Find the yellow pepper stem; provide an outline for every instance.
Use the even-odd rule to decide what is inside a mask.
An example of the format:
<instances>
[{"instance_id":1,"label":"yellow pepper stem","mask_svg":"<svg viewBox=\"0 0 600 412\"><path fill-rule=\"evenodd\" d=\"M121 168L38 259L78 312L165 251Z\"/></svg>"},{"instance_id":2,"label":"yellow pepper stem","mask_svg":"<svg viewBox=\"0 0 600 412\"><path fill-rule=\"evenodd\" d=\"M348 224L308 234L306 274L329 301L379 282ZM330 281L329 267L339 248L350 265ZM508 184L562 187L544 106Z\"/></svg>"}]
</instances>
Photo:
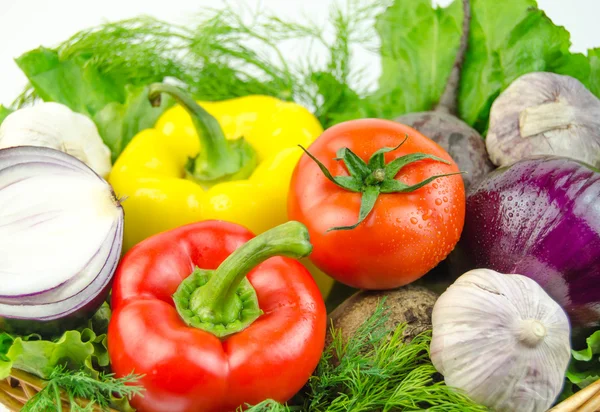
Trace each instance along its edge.
<instances>
[{"instance_id":1,"label":"yellow pepper stem","mask_svg":"<svg viewBox=\"0 0 600 412\"><path fill-rule=\"evenodd\" d=\"M149 86L149 99L154 106L160 104L161 93L166 93L172 96L190 115L201 143L201 152L194 158L190 158L186 167L186 177L205 187L209 187L217 183L225 181L246 179L251 175L257 164L257 153L243 137L235 140L227 140L217 120L181 89L172 85L161 83L156 83Z\"/></svg>"}]
</instances>

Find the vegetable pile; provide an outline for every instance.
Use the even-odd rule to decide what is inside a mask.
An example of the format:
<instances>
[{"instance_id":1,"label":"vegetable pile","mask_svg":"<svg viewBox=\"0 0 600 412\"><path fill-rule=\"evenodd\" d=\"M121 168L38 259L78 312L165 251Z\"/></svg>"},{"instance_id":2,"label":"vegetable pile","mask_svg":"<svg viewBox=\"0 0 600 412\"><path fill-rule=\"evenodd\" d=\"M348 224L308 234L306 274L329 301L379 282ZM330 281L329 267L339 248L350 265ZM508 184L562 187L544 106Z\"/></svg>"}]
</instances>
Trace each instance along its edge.
<instances>
[{"instance_id":1,"label":"vegetable pile","mask_svg":"<svg viewBox=\"0 0 600 412\"><path fill-rule=\"evenodd\" d=\"M144 16L83 30L56 47L31 50L15 60L30 84L11 106L0 106L0 275L0 381L0 403L16 411L95 410L155 412L304 411L548 411L594 411L600 402L600 249L600 48L572 54L567 30L557 26L530 0L455 0L446 8L432 7L430 0L352 0L331 10L332 32L306 21L290 21L266 14L250 16L233 9L206 12L196 25L180 26ZM354 58L358 47L380 56L383 72L376 85L366 84ZM284 57L285 47L300 40L310 45L307 59L294 64ZM325 59L312 58L320 47Z\"/></svg>"}]
</instances>

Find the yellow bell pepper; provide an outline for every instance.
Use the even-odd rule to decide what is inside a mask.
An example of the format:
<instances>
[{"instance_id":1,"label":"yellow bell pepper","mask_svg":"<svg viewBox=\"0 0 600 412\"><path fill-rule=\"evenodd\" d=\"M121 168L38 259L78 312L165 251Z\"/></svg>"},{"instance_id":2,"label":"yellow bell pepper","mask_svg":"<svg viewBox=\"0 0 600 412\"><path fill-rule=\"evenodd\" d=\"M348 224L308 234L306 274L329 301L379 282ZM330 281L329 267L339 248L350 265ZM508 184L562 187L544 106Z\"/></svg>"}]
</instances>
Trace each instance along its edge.
<instances>
[{"instance_id":1,"label":"yellow bell pepper","mask_svg":"<svg viewBox=\"0 0 600 412\"><path fill-rule=\"evenodd\" d=\"M150 87L150 98L156 101L162 92L171 94L180 103L166 112L157 121L155 128L144 130L134 137L117 159L109 176L109 181L118 196L122 198L125 212L124 247L125 252L142 240L154 234L196 221L211 219L225 220L240 224L258 234L287 221L287 199L292 172L302 153L298 145L309 146L322 132L322 127L316 118L303 106L266 96L249 96L218 102L196 102L176 87L164 84L155 84ZM306 263L325 297L334 282L306 259Z\"/></svg>"}]
</instances>

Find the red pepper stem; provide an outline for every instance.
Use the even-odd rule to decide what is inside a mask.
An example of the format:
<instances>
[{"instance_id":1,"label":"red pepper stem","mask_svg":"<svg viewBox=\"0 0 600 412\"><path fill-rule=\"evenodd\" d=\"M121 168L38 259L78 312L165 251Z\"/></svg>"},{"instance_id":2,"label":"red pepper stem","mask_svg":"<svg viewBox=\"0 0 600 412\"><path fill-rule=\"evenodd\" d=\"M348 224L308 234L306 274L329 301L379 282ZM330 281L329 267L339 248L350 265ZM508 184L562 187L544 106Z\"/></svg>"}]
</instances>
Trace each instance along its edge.
<instances>
[{"instance_id":1,"label":"red pepper stem","mask_svg":"<svg viewBox=\"0 0 600 412\"><path fill-rule=\"evenodd\" d=\"M313 250L309 240L308 230L300 222L290 221L269 230L253 238L234 252L214 271L206 275L206 271L195 271L178 289L174 297L177 308L184 321L190 325L206 330L220 337L240 331L249 326L260 314L256 293L246 278L247 274L259 264L274 256L285 256L295 258L305 257ZM199 275L207 277L207 281L198 280ZM193 288L189 282L190 277L195 283Z\"/></svg>"},{"instance_id":2,"label":"red pepper stem","mask_svg":"<svg viewBox=\"0 0 600 412\"><path fill-rule=\"evenodd\" d=\"M235 140L227 140L217 120L203 108L190 96L176 86L163 83L155 83L150 85L148 94L150 101L154 104L159 100L161 93L167 93L176 100L178 104L189 113L201 144L201 150L197 157L189 161L186 167L187 177L206 187L222 181L244 179L250 176L257 164L257 155L253 148L242 138Z\"/></svg>"}]
</instances>

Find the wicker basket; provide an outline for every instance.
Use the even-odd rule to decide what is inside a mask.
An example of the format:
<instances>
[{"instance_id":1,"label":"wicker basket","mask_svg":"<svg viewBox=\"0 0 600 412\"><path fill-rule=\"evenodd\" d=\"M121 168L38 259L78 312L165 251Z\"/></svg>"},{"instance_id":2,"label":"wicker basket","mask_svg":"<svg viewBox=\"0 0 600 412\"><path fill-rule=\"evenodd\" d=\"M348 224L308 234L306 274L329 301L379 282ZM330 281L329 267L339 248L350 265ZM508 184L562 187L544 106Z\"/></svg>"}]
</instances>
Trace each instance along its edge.
<instances>
[{"instance_id":1,"label":"wicker basket","mask_svg":"<svg viewBox=\"0 0 600 412\"><path fill-rule=\"evenodd\" d=\"M0 403L11 411L20 411L24 404L44 386L44 381L28 373L19 370L13 369L10 377L3 381L0 381ZM596 412L600 411L600 380L575 394L563 402L553 408L548 412ZM67 397L63 395L63 411L70 411ZM77 403L84 407L88 402L83 399L76 399ZM94 411L101 411L100 407L96 407ZM109 409L110 412L119 412L114 409Z\"/></svg>"}]
</instances>

